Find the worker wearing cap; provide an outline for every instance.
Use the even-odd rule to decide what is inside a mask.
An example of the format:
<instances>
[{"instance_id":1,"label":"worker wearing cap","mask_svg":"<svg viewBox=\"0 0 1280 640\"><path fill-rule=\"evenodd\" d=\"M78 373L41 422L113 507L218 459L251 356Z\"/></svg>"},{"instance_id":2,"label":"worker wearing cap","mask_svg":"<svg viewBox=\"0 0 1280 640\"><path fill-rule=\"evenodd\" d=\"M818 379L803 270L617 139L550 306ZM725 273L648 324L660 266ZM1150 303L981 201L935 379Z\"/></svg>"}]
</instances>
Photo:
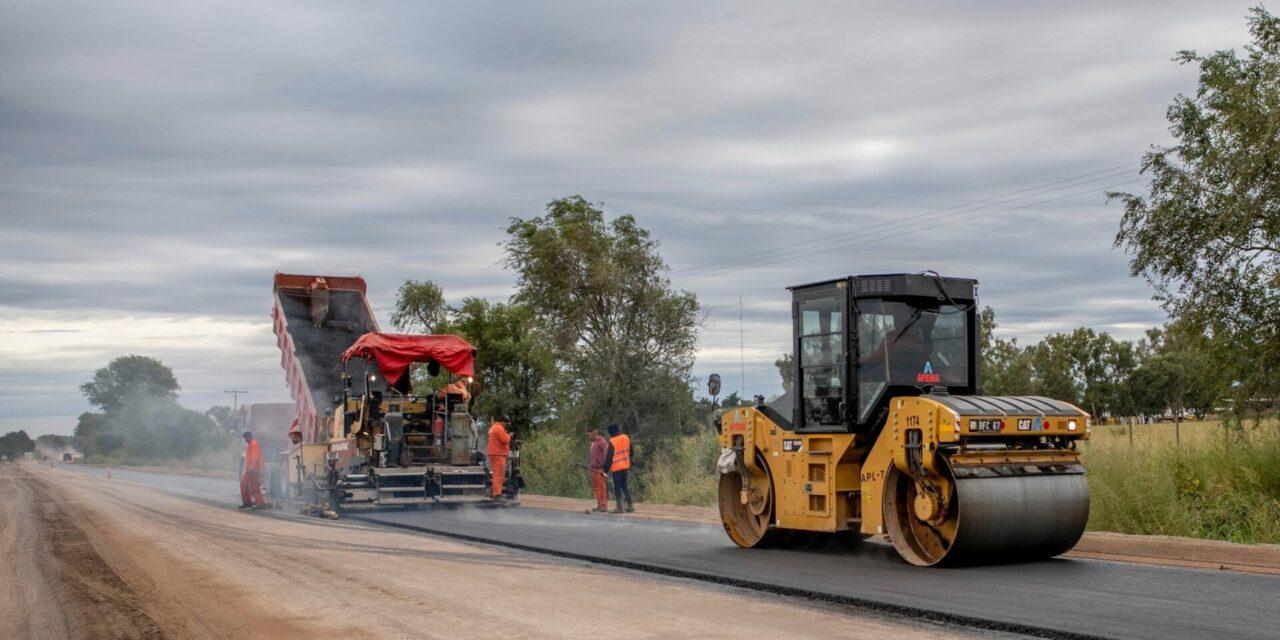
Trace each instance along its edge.
<instances>
[{"instance_id":1,"label":"worker wearing cap","mask_svg":"<svg viewBox=\"0 0 1280 640\"><path fill-rule=\"evenodd\" d=\"M608 503L606 479L609 449L609 442L601 436L598 429L592 428L586 431L590 442L590 451L588 468L591 479L593 492L596 502L596 507L587 513L608 513Z\"/></svg>"},{"instance_id":2,"label":"worker wearing cap","mask_svg":"<svg viewBox=\"0 0 1280 640\"><path fill-rule=\"evenodd\" d=\"M624 494L626 499L626 505L625 512L629 513L634 512L634 506L628 484L628 474L631 464L631 443L629 437L621 432L620 426L615 423L608 425L607 429L610 436L609 442L613 450L612 462L609 469L613 480L614 490L617 506L613 513L624 513L623 502Z\"/></svg>"},{"instance_id":3,"label":"worker wearing cap","mask_svg":"<svg viewBox=\"0 0 1280 640\"><path fill-rule=\"evenodd\" d=\"M246 444L240 489L241 490L242 504L239 508L244 509L252 508L257 509L265 508L265 501L261 492L260 479L264 466L259 444L253 437L252 432L246 430L243 434Z\"/></svg>"},{"instance_id":4,"label":"worker wearing cap","mask_svg":"<svg viewBox=\"0 0 1280 640\"><path fill-rule=\"evenodd\" d=\"M508 420L504 417L493 421L489 431L489 441L487 454L492 474L492 498L499 499L502 494L507 459L510 453L510 446L511 436L504 425Z\"/></svg>"}]
</instances>

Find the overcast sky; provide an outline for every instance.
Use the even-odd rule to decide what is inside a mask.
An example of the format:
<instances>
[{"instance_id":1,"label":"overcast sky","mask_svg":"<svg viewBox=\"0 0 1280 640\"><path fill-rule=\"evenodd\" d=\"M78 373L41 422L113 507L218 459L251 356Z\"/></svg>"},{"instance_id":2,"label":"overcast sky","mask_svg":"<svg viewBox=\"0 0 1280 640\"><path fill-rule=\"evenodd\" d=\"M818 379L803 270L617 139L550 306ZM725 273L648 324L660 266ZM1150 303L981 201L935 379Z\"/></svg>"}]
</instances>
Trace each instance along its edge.
<instances>
[{"instance_id":1,"label":"overcast sky","mask_svg":"<svg viewBox=\"0 0 1280 640\"><path fill-rule=\"evenodd\" d=\"M721 371L727 391L771 394L779 389L772 361L789 348L788 285L850 274L930 269L981 280L983 301L997 309L1001 333L1025 340L1086 324L1130 339L1165 319L1145 283L1128 276L1125 255L1111 247L1120 211L1101 195L1107 188L1140 189L1135 163L1150 144L1167 142L1165 108L1177 93L1195 90L1195 70L1169 61L1176 50L1236 48L1246 41L1246 2L940 3L889 9L878 2L741 7L736 3L242 3L108 3L0 2L0 430L69 433L86 405L77 387L113 357L133 353L154 356L174 368L189 408L231 403L223 388L247 388L249 402L288 401L268 317L273 272L362 274L384 328L401 280L435 279L451 301L471 294L502 301L512 292L513 277L498 264L507 219L539 214L548 200L575 193L637 218L659 240L676 286L696 292L707 313L695 375Z\"/></svg>"}]
</instances>

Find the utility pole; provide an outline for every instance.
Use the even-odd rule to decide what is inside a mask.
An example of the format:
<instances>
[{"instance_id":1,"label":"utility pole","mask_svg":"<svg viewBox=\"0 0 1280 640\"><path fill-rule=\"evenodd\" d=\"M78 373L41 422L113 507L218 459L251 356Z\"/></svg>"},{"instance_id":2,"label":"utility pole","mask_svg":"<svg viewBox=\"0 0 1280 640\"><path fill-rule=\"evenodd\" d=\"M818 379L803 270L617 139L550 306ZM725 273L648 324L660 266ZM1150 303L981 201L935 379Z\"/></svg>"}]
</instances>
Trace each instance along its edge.
<instances>
[{"instance_id":1,"label":"utility pole","mask_svg":"<svg viewBox=\"0 0 1280 640\"><path fill-rule=\"evenodd\" d=\"M233 395L233 419L239 421L238 406L238 399L239 395L243 394L247 395L248 390L232 389L224 389L223 392Z\"/></svg>"},{"instance_id":2,"label":"utility pole","mask_svg":"<svg viewBox=\"0 0 1280 640\"><path fill-rule=\"evenodd\" d=\"M740 340L740 385L738 393L740 399L745 392L745 356L743 322L743 314L742 297L740 294L739 299L739 318Z\"/></svg>"}]
</instances>

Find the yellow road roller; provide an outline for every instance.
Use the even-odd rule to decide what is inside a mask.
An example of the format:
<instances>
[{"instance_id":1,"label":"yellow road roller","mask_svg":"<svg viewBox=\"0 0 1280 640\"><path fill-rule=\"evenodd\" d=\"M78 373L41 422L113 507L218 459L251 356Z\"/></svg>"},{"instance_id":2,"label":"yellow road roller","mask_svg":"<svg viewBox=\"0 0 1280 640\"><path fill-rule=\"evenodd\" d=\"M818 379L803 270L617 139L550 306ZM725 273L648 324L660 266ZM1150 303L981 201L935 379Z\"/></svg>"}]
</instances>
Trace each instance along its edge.
<instances>
[{"instance_id":1,"label":"yellow road roller","mask_svg":"<svg viewBox=\"0 0 1280 640\"><path fill-rule=\"evenodd\" d=\"M979 374L977 280L926 273L856 276L791 287L794 365L791 389L775 401L727 410L720 421L719 509L726 533L739 547L756 548L802 539L848 543L874 536L886 536L906 562L919 566L1005 562L1054 556L1070 549L1080 539L1088 519L1089 494L1076 443L1090 436L1090 416L1073 405L1040 396L982 396Z\"/></svg>"}]
</instances>

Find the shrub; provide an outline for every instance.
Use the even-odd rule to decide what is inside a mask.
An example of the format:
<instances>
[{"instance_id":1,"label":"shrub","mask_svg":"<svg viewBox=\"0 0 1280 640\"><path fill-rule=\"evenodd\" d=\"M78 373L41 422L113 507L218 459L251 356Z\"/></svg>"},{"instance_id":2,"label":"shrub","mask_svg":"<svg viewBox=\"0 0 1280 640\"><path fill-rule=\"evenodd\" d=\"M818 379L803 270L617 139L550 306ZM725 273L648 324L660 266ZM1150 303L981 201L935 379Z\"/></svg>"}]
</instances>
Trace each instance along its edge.
<instances>
[{"instance_id":1,"label":"shrub","mask_svg":"<svg viewBox=\"0 0 1280 640\"><path fill-rule=\"evenodd\" d=\"M1259 428L1234 438L1203 437L1177 447L1170 442L1160 442L1131 449L1121 440L1093 442L1086 445L1084 457L1092 496L1089 529L1128 533L1184 536L1252 543L1280 543L1280 436L1274 428ZM1189 425L1195 428L1213 429L1207 425Z\"/></svg>"}]
</instances>

